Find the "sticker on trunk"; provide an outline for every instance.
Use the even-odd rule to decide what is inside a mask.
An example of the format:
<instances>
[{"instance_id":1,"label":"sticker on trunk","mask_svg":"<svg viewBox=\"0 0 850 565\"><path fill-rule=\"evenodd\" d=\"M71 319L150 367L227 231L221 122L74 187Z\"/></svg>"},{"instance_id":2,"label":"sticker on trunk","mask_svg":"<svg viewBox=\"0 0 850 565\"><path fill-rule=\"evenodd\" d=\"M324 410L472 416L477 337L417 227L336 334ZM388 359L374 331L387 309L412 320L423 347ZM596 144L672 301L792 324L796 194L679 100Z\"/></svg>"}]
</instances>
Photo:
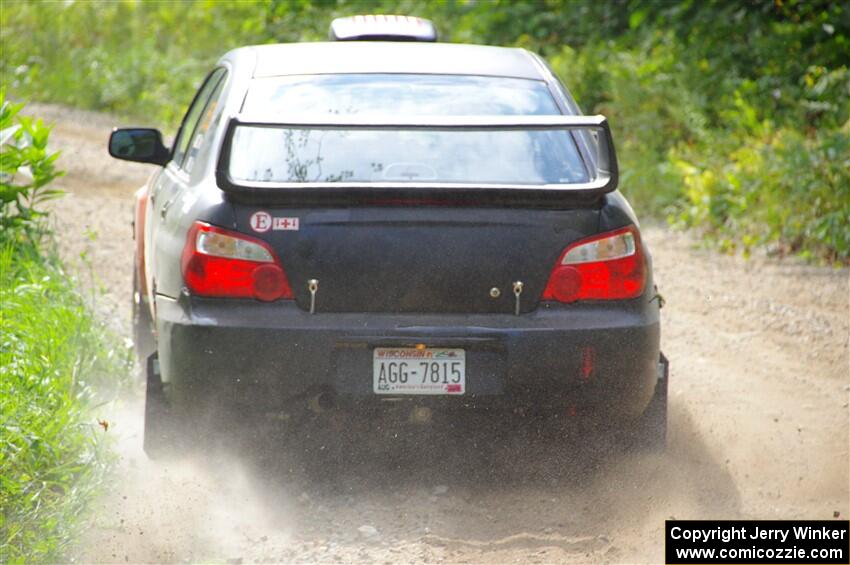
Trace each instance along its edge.
<instances>
[{"instance_id":1,"label":"sticker on trunk","mask_svg":"<svg viewBox=\"0 0 850 565\"><path fill-rule=\"evenodd\" d=\"M262 211L256 211L250 218L249 222L251 227L255 232L262 233L267 232L272 226L272 217L268 212Z\"/></svg>"},{"instance_id":2,"label":"sticker on trunk","mask_svg":"<svg viewBox=\"0 0 850 565\"><path fill-rule=\"evenodd\" d=\"M299 218L295 217L272 217L267 211L258 211L251 215L249 222L252 229L258 233L264 233L270 230L283 231L295 231L299 230Z\"/></svg>"},{"instance_id":3,"label":"sticker on trunk","mask_svg":"<svg viewBox=\"0 0 850 565\"><path fill-rule=\"evenodd\" d=\"M273 230L299 230L299 218L295 217L274 217L273 220Z\"/></svg>"}]
</instances>

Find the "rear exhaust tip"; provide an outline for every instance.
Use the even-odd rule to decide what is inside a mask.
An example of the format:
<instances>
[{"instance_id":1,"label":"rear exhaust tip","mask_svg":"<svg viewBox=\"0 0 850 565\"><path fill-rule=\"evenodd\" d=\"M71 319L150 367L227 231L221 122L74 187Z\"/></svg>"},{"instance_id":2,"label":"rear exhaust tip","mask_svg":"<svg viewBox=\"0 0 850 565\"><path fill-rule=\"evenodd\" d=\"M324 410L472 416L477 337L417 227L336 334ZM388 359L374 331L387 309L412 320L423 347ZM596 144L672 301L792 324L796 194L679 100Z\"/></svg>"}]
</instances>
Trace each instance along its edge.
<instances>
[{"instance_id":1,"label":"rear exhaust tip","mask_svg":"<svg viewBox=\"0 0 850 565\"><path fill-rule=\"evenodd\" d=\"M331 392L327 391L323 391L311 397L310 397L307 404L310 410L317 414L332 410L336 405L335 395Z\"/></svg>"}]
</instances>

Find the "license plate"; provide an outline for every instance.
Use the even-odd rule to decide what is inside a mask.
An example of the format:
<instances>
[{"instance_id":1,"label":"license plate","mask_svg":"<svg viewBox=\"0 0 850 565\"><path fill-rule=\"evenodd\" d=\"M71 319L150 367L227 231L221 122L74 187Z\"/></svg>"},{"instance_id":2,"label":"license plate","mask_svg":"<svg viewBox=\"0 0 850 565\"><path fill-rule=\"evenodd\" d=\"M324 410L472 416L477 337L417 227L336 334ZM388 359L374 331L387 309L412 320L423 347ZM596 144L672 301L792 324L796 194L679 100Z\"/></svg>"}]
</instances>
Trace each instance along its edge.
<instances>
[{"instance_id":1,"label":"license plate","mask_svg":"<svg viewBox=\"0 0 850 565\"><path fill-rule=\"evenodd\" d=\"M431 348L426 349L406 348L375 348L373 355L373 390L375 394L442 395L461 395L465 393L465 351L461 349Z\"/></svg>"}]
</instances>

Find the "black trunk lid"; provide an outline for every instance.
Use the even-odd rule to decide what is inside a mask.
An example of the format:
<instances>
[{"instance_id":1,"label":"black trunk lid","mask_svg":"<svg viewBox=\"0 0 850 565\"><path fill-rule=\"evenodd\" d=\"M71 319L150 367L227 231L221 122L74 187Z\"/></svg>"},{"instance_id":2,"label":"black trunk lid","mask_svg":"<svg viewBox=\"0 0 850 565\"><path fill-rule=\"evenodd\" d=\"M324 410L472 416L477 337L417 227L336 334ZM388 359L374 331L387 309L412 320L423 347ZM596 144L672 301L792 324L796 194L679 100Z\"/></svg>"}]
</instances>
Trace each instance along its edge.
<instances>
[{"instance_id":1,"label":"black trunk lid","mask_svg":"<svg viewBox=\"0 0 850 565\"><path fill-rule=\"evenodd\" d=\"M455 313L513 313L515 308L514 282L524 283L519 306L523 313L536 308L552 268L565 247L572 242L595 233L598 229L599 211L593 206L574 209L487 208L425 206L378 206L343 208L303 208L236 204L237 230L267 241L276 251L286 271L298 305L306 311L310 306L309 280L317 279L316 312ZM258 212L272 217L277 228L259 232L252 228L251 217ZM298 230L290 229L297 218Z\"/></svg>"}]
</instances>

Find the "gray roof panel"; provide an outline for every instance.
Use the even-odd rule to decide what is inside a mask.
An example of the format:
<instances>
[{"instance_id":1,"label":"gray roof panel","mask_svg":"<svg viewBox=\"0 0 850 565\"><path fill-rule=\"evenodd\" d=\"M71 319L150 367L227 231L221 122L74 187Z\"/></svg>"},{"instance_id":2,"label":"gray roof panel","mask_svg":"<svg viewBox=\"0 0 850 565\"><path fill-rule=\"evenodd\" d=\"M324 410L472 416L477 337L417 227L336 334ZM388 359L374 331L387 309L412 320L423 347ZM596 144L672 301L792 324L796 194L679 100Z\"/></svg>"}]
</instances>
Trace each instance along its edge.
<instances>
[{"instance_id":1,"label":"gray roof panel","mask_svg":"<svg viewBox=\"0 0 850 565\"><path fill-rule=\"evenodd\" d=\"M544 80L537 64L527 52L521 49L461 44L401 42L321 42L263 45L246 48L254 51L257 58L254 78L292 75L319 74L375 73L447 74L497 76Z\"/></svg>"}]
</instances>

